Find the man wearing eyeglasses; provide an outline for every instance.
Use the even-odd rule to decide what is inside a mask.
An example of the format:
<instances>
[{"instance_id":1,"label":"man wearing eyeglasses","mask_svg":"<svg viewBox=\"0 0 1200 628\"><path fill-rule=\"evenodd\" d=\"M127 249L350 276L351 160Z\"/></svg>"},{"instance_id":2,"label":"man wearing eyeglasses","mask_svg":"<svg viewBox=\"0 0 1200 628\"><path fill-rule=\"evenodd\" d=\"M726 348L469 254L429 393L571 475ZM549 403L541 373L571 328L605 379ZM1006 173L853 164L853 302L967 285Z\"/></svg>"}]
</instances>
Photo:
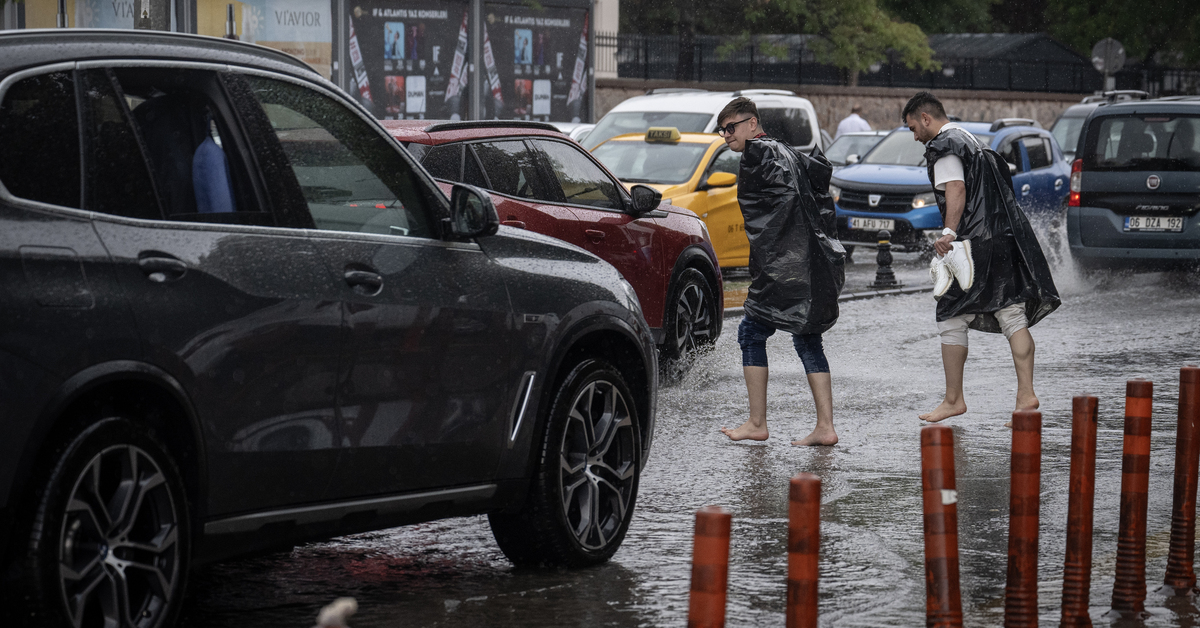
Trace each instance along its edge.
<instances>
[{"instance_id":1,"label":"man wearing eyeglasses","mask_svg":"<svg viewBox=\"0 0 1200 628\"><path fill-rule=\"evenodd\" d=\"M834 207L827 190L833 168L817 148L811 156L795 153L789 146L766 135L760 127L757 108L751 100L743 97L732 100L718 115L718 130L731 150L742 153L738 181L738 197L750 246L751 283L738 333L749 400L749 419L739 427L721 429L732 440L768 440L766 417L768 369L765 341L778 330L791 333L794 347L805 368L816 411L816 427L808 436L792 442L795 446L834 445L839 441L832 420L832 391L830 369L823 350L822 334L835 324L839 314L837 298L844 283L845 250L833 236Z\"/></svg>"}]
</instances>

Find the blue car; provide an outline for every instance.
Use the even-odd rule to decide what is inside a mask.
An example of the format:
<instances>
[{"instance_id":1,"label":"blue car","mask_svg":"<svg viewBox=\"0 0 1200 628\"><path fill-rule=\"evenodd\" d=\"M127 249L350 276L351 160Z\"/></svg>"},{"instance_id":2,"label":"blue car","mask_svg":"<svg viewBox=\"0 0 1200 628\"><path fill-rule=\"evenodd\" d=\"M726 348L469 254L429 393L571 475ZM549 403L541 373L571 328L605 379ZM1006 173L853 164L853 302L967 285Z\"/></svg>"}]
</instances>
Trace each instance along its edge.
<instances>
[{"instance_id":1,"label":"blue car","mask_svg":"<svg viewBox=\"0 0 1200 628\"><path fill-rule=\"evenodd\" d=\"M917 142L907 128L901 127L894 130L856 163L837 171L831 181L830 192L837 206L838 237L850 253L855 246L876 247L880 230L890 231L893 249L932 255L932 242L940 235L943 225L928 176L924 144ZM1070 168L1053 136L1034 121L1026 119L1003 119L992 122L958 122L1008 161L1018 202L1031 219L1058 217L1064 210L1069 190Z\"/></svg>"}]
</instances>

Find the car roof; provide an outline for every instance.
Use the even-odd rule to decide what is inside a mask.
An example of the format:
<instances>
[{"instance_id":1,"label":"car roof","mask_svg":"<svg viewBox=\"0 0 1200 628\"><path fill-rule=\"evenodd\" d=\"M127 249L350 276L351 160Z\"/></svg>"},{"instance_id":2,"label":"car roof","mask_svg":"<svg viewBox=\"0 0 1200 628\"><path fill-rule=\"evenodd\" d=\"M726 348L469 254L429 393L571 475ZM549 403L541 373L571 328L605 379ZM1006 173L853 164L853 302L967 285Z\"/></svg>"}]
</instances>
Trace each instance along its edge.
<instances>
[{"instance_id":1,"label":"car roof","mask_svg":"<svg viewBox=\"0 0 1200 628\"><path fill-rule=\"evenodd\" d=\"M1170 98L1136 101L1124 101L1103 106L1098 108L1094 115L1126 115L1130 113L1189 113L1193 114L1200 113L1200 97Z\"/></svg>"},{"instance_id":2,"label":"car roof","mask_svg":"<svg viewBox=\"0 0 1200 628\"><path fill-rule=\"evenodd\" d=\"M475 121L415 120L380 120L381 125L395 138L402 142L414 142L422 144L436 145L458 141L487 138L539 136L570 140L568 136L543 123L536 126L520 121Z\"/></svg>"},{"instance_id":3,"label":"car roof","mask_svg":"<svg viewBox=\"0 0 1200 628\"><path fill-rule=\"evenodd\" d=\"M651 112L664 111L684 113L699 113L715 115L736 96L744 96L756 102L769 101L779 101L783 104L790 104L807 108L813 107L809 100L786 90L767 90L749 90L716 92L704 91L678 91L653 93L629 98L613 107L610 112L618 113L627 111L634 112Z\"/></svg>"},{"instance_id":4,"label":"car roof","mask_svg":"<svg viewBox=\"0 0 1200 628\"><path fill-rule=\"evenodd\" d=\"M720 136L714 133L700 133L688 132L680 133L680 142L653 142L656 143L686 143L709 144L719 142L723 143L725 141ZM630 133L610 138L603 143L614 141L645 141L645 133Z\"/></svg>"},{"instance_id":5,"label":"car roof","mask_svg":"<svg viewBox=\"0 0 1200 628\"><path fill-rule=\"evenodd\" d=\"M837 136L834 141L842 137L851 136L881 136L890 134L893 130L873 130L871 131L846 132Z\"/></svg>"},{"instance_id":6,"label":"car roof","mask_svg":"<svg viewBox=\"0 0 1200 628\"><path fill-rule=\"evenodd\" d=\"M262 68L323 81L323 77L300 59L278 50L240 41L190 34L160 31L111 29L37 29L0 31L0 73L7 74L26 68L46 65L67 60L82 61L93 59L158 60L205 62Z\"/></svg>"}]
</instances>

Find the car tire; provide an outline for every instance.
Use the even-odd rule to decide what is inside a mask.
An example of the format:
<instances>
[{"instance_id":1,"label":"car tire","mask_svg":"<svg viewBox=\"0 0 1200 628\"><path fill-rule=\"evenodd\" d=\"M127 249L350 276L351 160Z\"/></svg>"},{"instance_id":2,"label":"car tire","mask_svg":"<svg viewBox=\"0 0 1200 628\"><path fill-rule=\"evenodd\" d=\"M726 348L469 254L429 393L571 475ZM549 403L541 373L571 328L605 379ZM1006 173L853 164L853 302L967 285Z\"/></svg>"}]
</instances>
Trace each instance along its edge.
<instances>
[{"instance_id":1,"label":"car tire","mask_svg":"<svg viewBox=\"0 0 1200 628\"><path fill-rule=\"evenodd\" d=\"M185 491L177 467L163 445L145 428L124 417L109 417L94 423L56 447L47 461L48 479L38 487L33 509L18 526L17 553L6 575L18 575L26 610L24 620L36 625L97 627L113 625L153 628L173 625L180 611L188 573L190 548L190 525Z\"/></svg>"},{"instance_id":2,"label":"car tire","mask_svg":"<svg viewBox=\"0 0 1200 628\"><path fill-rule=\"evenodd\" d=\"M675 370L686 371L695 356L712 346L716 340L717 317L722 316L722 311L705 276L695 268L686 268L677 277L667 305L664 320L663 362L668 371Z\"/></svg>"},{"instance_id":3,"label":"car tire","mask_svg":"<svg viewBox=\"0 0 1200 628\"><path fill-rule=\"evenodd\" d=\"M584 359L576 363L556 387L541 439L537 444L538 458L528 496L520 511L513 513L494 512L488 516L494 536L503 553L518 567L583 567L605 562L616 552L625 535L634 510L641 466L639 420L632 393L616 368L604 360Z\"/></svg>"}]
</instances>

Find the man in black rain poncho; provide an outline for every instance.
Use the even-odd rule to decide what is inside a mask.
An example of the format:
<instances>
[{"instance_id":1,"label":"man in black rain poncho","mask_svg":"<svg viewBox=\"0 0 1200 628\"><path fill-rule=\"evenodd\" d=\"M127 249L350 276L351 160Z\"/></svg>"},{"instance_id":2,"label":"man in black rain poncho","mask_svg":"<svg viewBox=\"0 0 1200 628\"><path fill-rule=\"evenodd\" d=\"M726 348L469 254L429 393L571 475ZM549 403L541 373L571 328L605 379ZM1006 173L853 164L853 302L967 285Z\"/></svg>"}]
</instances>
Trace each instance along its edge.
<instances>
[{"instance_id":1,"label":"man in black rain poncho","mask_svg":"<svg viewBox=\"0 0 1200 628\"><path fill-rule=\"evenodd\" d=\"M949 122L941 102L927 91L916 94L905 107L901 115L917 140L926 144L927 169L944 223L943 235L934 243L936 254L945 256L956 242L970 241L965 257L961 246L946 259L957 257L960 265L972 260L974 280L966 290L956 283L938 302L936 310L946 382L945 398L936 409L919 417L927 421L938 421L967 412L963 391L963 372L967 355L967 329L1004 334L1009 341L1018 380L1015 410L1031 410L1040 407L1033 387L1034 341L1028 329L1057 308L1060 302L1047 262L1026 216L1017 203L1008 166L1002 157L960 126Z\"/></svg>"},{"instance_id":2,"label":"man in black rain poncho","mask_svg":"<svg viewBox=\"0 0 1200 628\"><path fill-rule=\"evenodd\" d=\"M752 281L745 305L745 317L737 330L749 398L749 420L737 428L721 428L731 440L767 440L766 410L768 370L765 342L777 330L792 334L794 346L805 368L816 407L816 429L792 445L834 445L838 439L833 427L831 378L820 335L834 325L839 314L837 298L844 282L844 248L827 234L833 233L834 207L827 190L833 168L818 151L812 156L800 155L783 143L766 136L759 128L757 107L747 98L736 98L719 113L719 130L731 150L742 153L738 182L738 197L750 246L750 272Z\"/></svg>"}]
</instances>

